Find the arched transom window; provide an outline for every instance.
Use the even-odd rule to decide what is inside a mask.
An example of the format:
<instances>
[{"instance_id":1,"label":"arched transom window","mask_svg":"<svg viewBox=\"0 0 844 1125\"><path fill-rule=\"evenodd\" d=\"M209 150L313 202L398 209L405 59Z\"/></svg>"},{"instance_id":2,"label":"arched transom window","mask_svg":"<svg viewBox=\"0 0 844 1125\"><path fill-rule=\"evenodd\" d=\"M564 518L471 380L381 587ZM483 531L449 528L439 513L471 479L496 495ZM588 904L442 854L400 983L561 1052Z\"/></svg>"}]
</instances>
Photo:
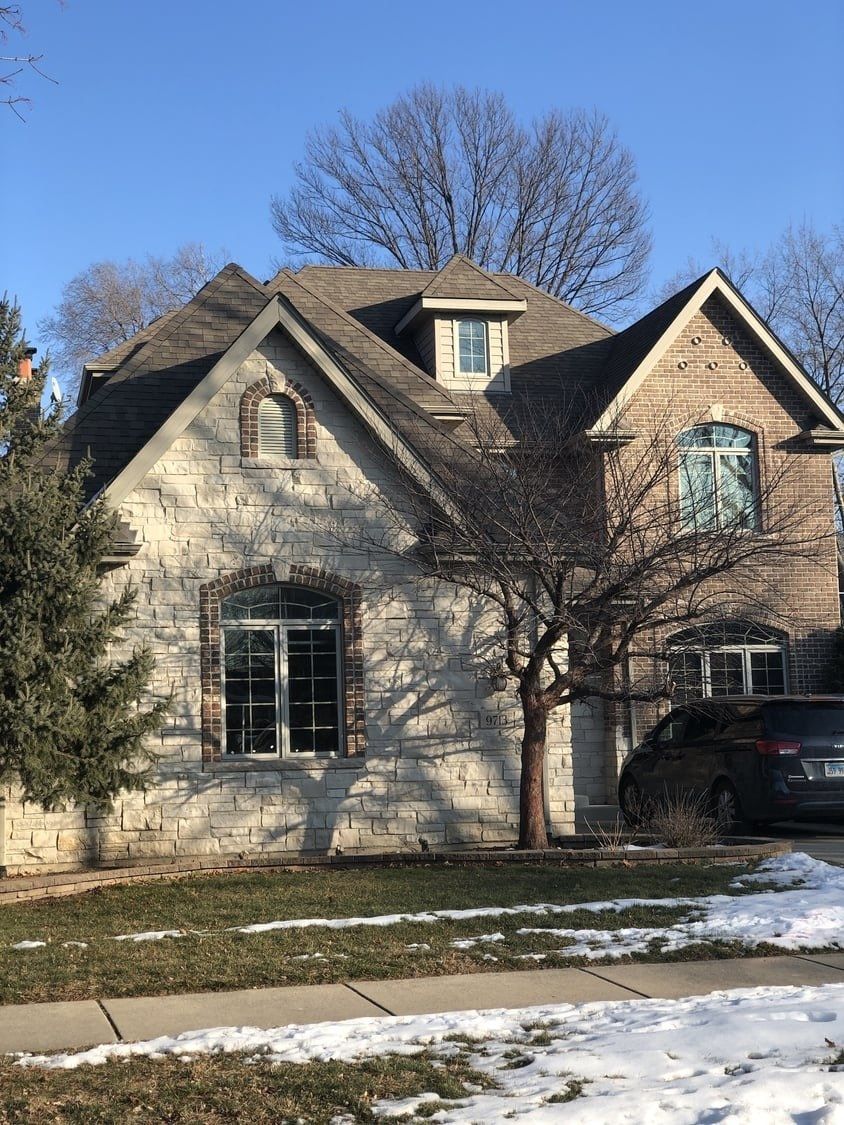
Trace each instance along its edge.
<instances>
[{"instance_id":1,"label":"arched transom window","mask_svg":"<svg viewBox=\"0 0 844 1125\"><path fill-rule=\"evenodd\" d=\"M287 396L280 394L270 394L259 402L257 414L258 428L258 452L259 456L276 455L292 458L298 457L297 424L297 415L295 403Z\"/></svg>"},{"instance_id":2,"label":"arched transom window","mask_svg":"<svg viewBox=\"0 0 844 1125\"><path fill-rule=\"evenodd\" d=\"M735 426L718 423L709 423L691 428L678 435L681 517L684 528L704 531L730 527L759 528L758 479L754 434Z\"/></svg>"},{"instance_id":3,"label":"arched transom window","mask_svg":"<svg viewBox=\"0 0 844 1125\"><path fill-rule=\"evenodd\" d=\"M221 629L223 674L224 754L232 756L270 756L335 755L340 752L342 733L341 683L340 602L330 595L293 585L271 584L248 589L227 597L221 604Z\"/></svg>"},{"instance_id":4,"label":"arched transom window","mask_svg":"<svg viewBox=\"0 0 844 1125\"><path fill-rule=\"evenodd\" d=\"M718 622L685 630L669 638L669 674L674 686L671 698L676 702L711 696L742 694L776 695L786 692L785 639L781 634L748 621L735 620Z\"/></svg>"}]
</instances>

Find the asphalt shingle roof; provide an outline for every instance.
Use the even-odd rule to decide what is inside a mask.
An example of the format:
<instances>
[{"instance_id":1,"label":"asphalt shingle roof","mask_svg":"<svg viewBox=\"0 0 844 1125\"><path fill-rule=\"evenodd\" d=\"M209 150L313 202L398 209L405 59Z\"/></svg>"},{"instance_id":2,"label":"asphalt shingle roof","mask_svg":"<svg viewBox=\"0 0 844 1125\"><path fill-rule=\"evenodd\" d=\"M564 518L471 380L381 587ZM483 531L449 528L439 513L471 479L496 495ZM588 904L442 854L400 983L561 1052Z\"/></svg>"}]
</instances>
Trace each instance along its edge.
<instances>
[{"instance_id":1,"label":"asphalt shingle roof","mask_svg":"<svg viewBox=\"0 0 844 1125\"><path fill-rule=\"evenodd\" d=\"M526 300L526 311L511 323L509 334L512 396L473 396L471 407L507 416L510 404L536 397L583 403L581 422L607 404L676 316L701 281L697 281L618 334L513 275L488 273L458 255L439 271L309 266L295 274L285 270L263 285L235 264L229 264L183 308L166 315L92 364L117 367L113 375L68 421L49 458L51 464L71 467L90 454L94 467L90 490L97 491L116 478L276 294L307 323L330 353L387 420L432 466L461 446L461 427L451 432L437 420L467 410L467 397L451 393L427 373L408 333L397 337L394 327L422 294Z\"/></svg>"}]
</instances>

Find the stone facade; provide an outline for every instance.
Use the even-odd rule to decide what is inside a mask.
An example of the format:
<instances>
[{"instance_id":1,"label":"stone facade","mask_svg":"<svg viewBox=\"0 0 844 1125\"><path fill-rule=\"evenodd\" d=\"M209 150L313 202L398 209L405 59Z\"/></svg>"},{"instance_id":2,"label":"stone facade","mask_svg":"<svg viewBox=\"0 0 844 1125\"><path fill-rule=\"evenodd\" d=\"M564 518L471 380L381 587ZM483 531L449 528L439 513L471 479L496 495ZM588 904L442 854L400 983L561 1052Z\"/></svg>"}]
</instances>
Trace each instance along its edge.
<instances>
[{"instance_id":1,"label":"stone facade","mask_svg":"<svg viewBox=\"0 0 844 1125\"><path fill-rule=\"evenodd\" d=\"M511 842L518 832L518 700L491 692L483 645L497 630L488 608L441 584L417 580L409 567L336 544L336 529L373 519L368 491L400 488L394 469L353 415L278 330L244 364L121 506L121 515L142 534L143 548L126 566L110 571L105 584L112 594L131 583L138 588L138 617L127 644L148 643L156 657L155 692L174 695L173 713L155 748L161 755L156 782L145 794L127 794L110 808L48 813L10 800L6 812L6 866L15 873L92 861L112 863L170 857L399 848ZM210 598L236 588L246 573L252 580L308 581L339 594L358 624L346 621L346 755L332 759L235 760L221 757L215 736L213 690L202 647L215 644ZM242 450L242 400L288 384L308 403L314 454L293 460L258 458L252 446ZM558 831L572 830L574 802L567 716L553 725L548 768L548 804L552 824Z\"/></svg>"},{"instance_id":2,"label":"stone facade","mask_svg":"<svg viewBox=\"0 0 844 1125\"><path fill-rule=\"evenodd\" d=\"M489 605L439 582L419 579L409 563L365 545L397 530L379 525L378 495L394 496L403 487L393 462L316 369L278 328L242 364L121 504L120 515L143 539L140 552L105 577L107 595L135 585L139 613L125 644L148 644L156 660L154 692L174 698L171 716L159 737L156 781L146 793L123 796L110 807L50 813L20 803L13 793L0 814L0 863L17 874L96 862L115 864L200 857L359 851L510 843L518 834L519 704L511 690L496 695L489 684L490 658L498 658L498 619ZM668 407L679 431L692 420L732 422L755 434L762 485L786 468L779 499L802 506L815 550L758 576L763 584L779 591L782 612L769 622L785 633L790 690L809 691L821 687L833 629L839 619L829 457L795 437L815 424L806 401L717 294L706 302L635 392L624 426L641 433ZM344 733L339 757L331 758L237 759L222 752L219 601L232 592L275 581L321 590L338 599L341 610ZM614 794L620 756L657 713L595 702L561 709L550 724L545 794L549 824L558 833L573 831L575 799L599 804ZM268 394L289 394L297 411L297 458L259 455L257 406ZM630 457L642 456L636 439L627 448Z\"/></svg>"}]
</instances>

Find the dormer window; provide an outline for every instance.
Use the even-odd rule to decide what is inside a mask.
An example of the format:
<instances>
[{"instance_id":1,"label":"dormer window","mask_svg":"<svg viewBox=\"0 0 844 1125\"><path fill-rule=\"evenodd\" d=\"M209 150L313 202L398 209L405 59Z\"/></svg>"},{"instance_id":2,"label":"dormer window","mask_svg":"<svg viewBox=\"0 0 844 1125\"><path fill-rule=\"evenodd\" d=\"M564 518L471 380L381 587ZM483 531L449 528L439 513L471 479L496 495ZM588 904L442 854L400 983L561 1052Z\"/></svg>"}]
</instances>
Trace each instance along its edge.
<instances>
[{"instance_id":1,"label":"dormer window","mask_svg":"<svg viewBox=\"0 0 844 1125\"><path fill-rule=\"evenodd\" d=\"M463 375L489 375L489 355L487 326L485 321L478 319L465 318L455 321L455 351L458 358L458 374Z\"/></svg>"}]
</instances>

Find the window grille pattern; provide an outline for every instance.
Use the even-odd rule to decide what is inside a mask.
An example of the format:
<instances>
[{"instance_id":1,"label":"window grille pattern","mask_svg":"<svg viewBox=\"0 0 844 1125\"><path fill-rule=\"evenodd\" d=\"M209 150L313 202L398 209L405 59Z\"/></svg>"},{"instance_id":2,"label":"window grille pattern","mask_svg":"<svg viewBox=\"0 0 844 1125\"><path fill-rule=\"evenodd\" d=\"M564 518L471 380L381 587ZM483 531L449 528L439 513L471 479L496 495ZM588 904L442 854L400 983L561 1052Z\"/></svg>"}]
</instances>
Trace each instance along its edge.
<instances>
[{"instance_id":1,"label":"window grille pattern","mask_svg":"<svg viewBox=\"0 0 844 1125\"><path fill-rule=\"evenodd\" d=\"M668 660L670 678L674 685L672 699L678 702L710 696L741 694L777 695L787 690L784 640L776 633L747 621L726 621L682 631L670 638Z\"/></svg>"},{"instance_id":2,"label":"window grille pattern","mask_svg":"<svg viewBox=\"0 0 844 1125\"><path fill-rule=\"evenodd\" d=\"M337 755L340 751L342 734L340 673L341 669L340 608L337 599L318 591L292 585L270 584L241 590L227 597L221 605L225 751L226 755Z\"/></svg>"},{"instance_id":3,"label":"window grille pattern","mask_svg":"<svg viewBox=\"0 0 844 1125\"><path fill-rule=\"evenodd\" d=\"M759 528L756 451L754 437L750 432L731 425L711 423L691 428L678 436L681 515L683 527L703 531L729 527Z\"/></svg>"},{"instance_id":4,"label":"window grille pattern","mask_svg":"<svg viewBox=\"0 0 844 1125\"><path fill-rule=\"evenodd\" d=\"M457 325L458 353L458 374L489 374L487 334L485 321L471 319L461 319Z\"/></svg>"}]
</instances>

